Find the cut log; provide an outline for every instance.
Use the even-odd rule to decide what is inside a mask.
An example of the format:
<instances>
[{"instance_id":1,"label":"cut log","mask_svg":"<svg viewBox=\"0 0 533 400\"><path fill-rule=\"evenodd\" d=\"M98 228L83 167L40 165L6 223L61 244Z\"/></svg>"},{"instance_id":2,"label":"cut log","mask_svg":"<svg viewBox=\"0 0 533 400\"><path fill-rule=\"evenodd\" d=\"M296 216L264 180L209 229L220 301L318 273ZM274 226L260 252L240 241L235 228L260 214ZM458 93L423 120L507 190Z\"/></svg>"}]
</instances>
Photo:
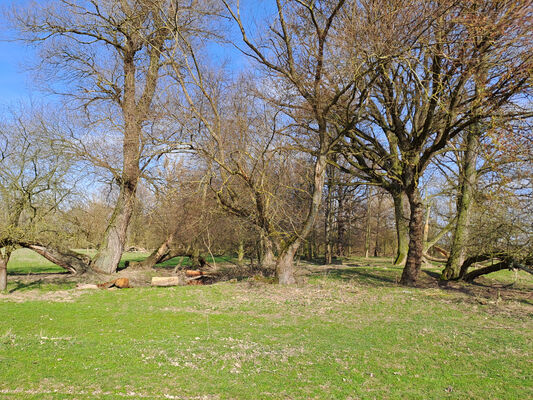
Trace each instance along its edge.
<instances>
[{"instance_id":1,"label":"cut log","mask_svg":"<svg viewBox=\"0 0 533 400\"><path fill-rule=\"evenodd\" d=\"M115 280L114 286L120 288L128 288L130 287L128 278L119 278Z\"/></svg>"},{"instance_id":2,"label":"cut log","mask_svg":"<svg viewBox=\"0 0 533 400\"><path fill-rule=\"evenodd\" d=\"M182 286L187 284L187 281L181 276L175 276L171 277L152 277L151 284L153 286L165 287L170 286Z\"/></svg>"},{"instance_id":3,"label":"cut log","mask_svg":"<svg viewBox=\"0 0 533 400\"><path fill-rule=\"evenodd\" d=\"M121 288L129 288L129 279L127 278L119 278L112 281L107 282L103 283L97 285L98 288L104 288L102 289L114 287Z\"/></svg>"},{"instance_id":4,"label":"cut log","mask_svg":"<svg viewBox=\"0 0 533 400\"><path fill-rule=\"evenodd\" d=\"M185 273L186 276L189 277L195 277L204 275L204 273L202 271L198 270L186 270Z\"/></svg>"}]
</instances>

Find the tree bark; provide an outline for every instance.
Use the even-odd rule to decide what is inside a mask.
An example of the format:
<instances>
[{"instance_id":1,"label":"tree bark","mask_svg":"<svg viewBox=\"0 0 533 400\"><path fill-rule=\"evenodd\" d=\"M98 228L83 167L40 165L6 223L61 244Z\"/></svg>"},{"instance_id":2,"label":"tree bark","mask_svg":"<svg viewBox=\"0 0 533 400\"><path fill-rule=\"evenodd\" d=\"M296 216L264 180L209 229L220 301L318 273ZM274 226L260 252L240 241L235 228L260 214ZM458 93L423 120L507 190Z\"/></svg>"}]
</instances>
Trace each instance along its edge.
<instances>
[{"instance_id":1,"label":"tree bark","mask_svg":"<svg viewBox=\"0 0 533 400\"><path fill-rule=\"evenodd\" d=\"M475 127L467 132L466 145L462 169L462 176L460 188L460 193L457 200L457 218L449 257L444 270L441 275L441 280L450 280L459 278L464 257L466 244L468 239L471 210L475 185L477 177L476 164L479 141L479 135L478 128Z\"/></svg>"},{"instance_id":2,"label":"tree bark","mask_svg":"<svg viewBox=\"0 0 533 400\"><path fill-rule=\"evenodd\" d=\"M463 280L467 282L471 282L478 277L482 275L488 274L494 272L504 269L510 269L510 264L506 261L501 261L501 262L494 264L490 266L479 268L468 273L462 277L462 281Z\"/></svg>"},{"instance_id":3,"label":"tree bark","mask_svg":"<svg viewBox=\"0 0 533 400\"><path fill-rule=\"evenodd\" d=\"M9 258L10 257L0 256L0 291L3 291L7 290L7 265Z\"/></svg>"},{"instance_id":4,"label":"tree bark","mask_svg":"<svg viewBox=\"0 0 533 400\"><path fill-rule=\"evenodd\" d=\"M380 252L379 240L380 236L381 220L383 193L378 193L377 197L378 205L377 203L376 224L375 234L374 251L374 257L378 257Z\"/></svg>"},{"instance_id":5,"label":"tree bark","mask_svg":"<svg viewBox=\"0 0 533 400\"><path fill-rule=\"evenodd\" d=\"M294 256L300 244L298 239L284 251L278 258L276 262L276 275L278 279L278 283L282 285L287 285L296 283L294 271Z\"/></svg>"},{"instance_id":6,"label":"tree bark","mask_svg":"<svg viewBox=\"0 0 533 400\"><path fill-rule=\"evenodd\" d=\"M367 206L366 220L365 243L365 258L369 258L370 245L371 225L370 220L371 222L371 205L372 187L368 185L367 190L367 202L366 206Z\"/></svg>"},{"instance_id":7,"label":"tree bark","mask_svg":"<svg viewBox=\"0 0 533 400\"><path fill-rule=\"evenodd\" d=\"M409 218L405 215L409 212L405 209L407 208L406 195L402 191L397 193L391 193L393 199L395 216L397 240L397 247L396 256L394 262L394 266L404 266L406 261L409 247Z\"/></svg>"},{"instance_id":8,"label":"tree bark","mask_svg":"<svg viewBox=\"0 0 533 400\"><path fill-rule=\"evenodd\" d=\"M409 224L409 248L405 266L402 273L400 283L406 285L414 285L416 282L422 265L423 257L423 223L424 209L421 197L418 188L415 186L414 188L407 192L411 212Z\"/></svg>"},{"instance_id":9,"label":"tree bark","mask_svg":"<svg viewBox=\"0 0 533 400\"><path fill-rule=\"evenodd\" d=\"M128 185L122 185L118 200L97 253L92 262L92 268L100 272L109 273L115 273L122 257L127 237L127 231L132 214L135 200L137 181L134 186Z\"/></svg>"},{"instance_id":10,"label":"tree bark","mask_svg":"<svg viewBox=\"0 0 533 400\"><path fill-rule=\"evenodd\" d=\"M327 186L327 192L325 202L325 221L324 225L325 233L325 245L324 262L327 266L332 263L332 256L333 248L332 244L333 218L333 204L332 187L334 175L333 167L328 166L326 170L327 170L328 179Z\"/></svg>"},{"instance_id":11,"label":"tree bark","mask_svg":"<svg viewBox=\"0 0 533 400\"><path fill-rule=\"evenodd\" d=\"M238 252L237 263L240 265L242 265L244 258L245 255L244 250L244 244L242 240L240 241L239 242Z\"/></svg>"},{"instance_id":12,"label":"tree bark","mask_svg":"<svg viewBox=\"0 0 533 400\"><path fill-rule=\"evenodd\" d=\"M120 184L120 191L118 200L98 251L92 263L94 269L108 273L115 273L118 266L126 243L128 226L134 209L137 187L140 175L140 160L142 148L142 125L147 120L154 96L159 76L161 52L168 31L160 28L154 36L149 47L149 63L144 84L139 99L137 100L139 90L137 86L138 73L135 62L135 57L139 49L134 39L128 38L124 46L123 60L124 82L123 98L121 104L124 121L124 137L122 147L123 164L121 177L115 176Z\"/></svg>"},{"instance_id":13,"label":"tree bark","mask_svg":"<svg viewBox=\"0 0 533 400\"><path fill-rule=\"evenodd\" d=\"M261 262L261 266L266 269L274 269L276 264L275 257L273 249L273 244L269 237L264 236L262 240L263 246L263 251L264 249L263 256Z\"/></svg>"},{"instance_id":14,"label":"tree bark","mask_svg":"<svg viewBox=\"0 0 533 400\"><path fill-rule=\"evenodd\" d=\"M184 253L186 254L179 254L176 251L172 252L171 245L173 241L175 236L175 232L169 234L163 243L155 250L143 261L129 263L132 268L137 268L148 269L153 268L156 264L161 263L168 260L181 255L188 255L188 248Z\"/></svg>"},{"instance_id":15,"label":"tree bark","mask_svg":"<svg viewBox=\"0 0 533 400\"><path fill-rule=\"evenodd\" d=\"M346 232L345 209L344 211L345 204L344 193L342 190L342 186L338 184L337 192L337 196L338 200L336 217L337 223L337 256L341 257L346 256L345 241Z\"/></svg>"},{"instance_id":16,"label":"tree bark","mask_svg":"<svg viewBox=\"0 0 533 400\"><path fill-rule=\"evenodd\" d=\"M81 274L88 271L90 267L91 261L90 257L67 249L62 249L36 243L30 243L20 242L19 245L34 251L53 263L61 267L74 274Z\"/></svg>"},{"instance_id":17,"label":"tree bark","mask_svg":"<svg viewBox=\"0 0 533 400\"><path fill-rule=\"evenodd\" d=\"M294 256L298 250L302 240L306 238L312 230L319 212L322 199L322 193L324 185L326 172L327 158L326 154L319 154L315 163L311 203L309 209L304 225L298 234L293 237L280 252L276 264L276 272L279 284L291 284L295 283L294 270ZM325 137L325 131L321 133Z\"/></svg>"}]
</instances>

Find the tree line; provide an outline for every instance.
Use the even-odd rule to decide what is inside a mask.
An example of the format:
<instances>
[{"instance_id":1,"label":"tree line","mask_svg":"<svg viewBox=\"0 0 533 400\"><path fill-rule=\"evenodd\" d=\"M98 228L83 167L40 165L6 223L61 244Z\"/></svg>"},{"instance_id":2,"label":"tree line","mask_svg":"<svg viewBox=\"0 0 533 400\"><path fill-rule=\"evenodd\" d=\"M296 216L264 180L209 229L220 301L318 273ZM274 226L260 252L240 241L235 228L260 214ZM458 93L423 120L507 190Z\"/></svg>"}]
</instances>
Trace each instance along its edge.
<instances>
[{"instance_id":1,"label":"tree line","mask_svg":"<svg viewBox=\"0 0 533 400\"><path fill-rule=\"evenodd\" d=\"M54 104L6 112L0 130L0 192L4 217L0 230L0 287L5 287L7 262L16 247L28 247L71 272L115 272L127 246L144 246L154 251L140 266L149 267L173 257L203 253L235 253L241 262L245 255L275 273L281 284L295 283L295 258L322 259L352 255L394 256L394 264L403 266L401 284L415 285L424 262L436 261L446 263L440 279L473 279L479 274L502 268L531 266L532 148L531 136L532 6L530 1L306 0L264 2L264 8L241 7L237 0L57 0L24 8L15 6L6 13L23 40L39 49L40 61L35 69L38 83L58 99ZM491 259L498 261L486 269L469 272L469 267ZM93 258L71 249L82 247L97 249ZM243 66L221 54L231 48Z\"/></svg>"}]
</instances>

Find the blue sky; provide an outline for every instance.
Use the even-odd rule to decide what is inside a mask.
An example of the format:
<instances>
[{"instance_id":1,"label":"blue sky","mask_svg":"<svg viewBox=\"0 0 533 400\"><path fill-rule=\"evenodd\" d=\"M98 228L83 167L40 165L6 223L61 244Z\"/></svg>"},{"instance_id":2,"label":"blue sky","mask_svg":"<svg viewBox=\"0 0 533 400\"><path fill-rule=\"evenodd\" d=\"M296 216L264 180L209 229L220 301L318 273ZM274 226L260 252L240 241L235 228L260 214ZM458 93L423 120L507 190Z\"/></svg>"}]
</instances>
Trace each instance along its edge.
<instances>
[{"instance_id":1,"label":"blue sky","mask_svg":"<svg viewBox=\"0 0 533 400\"><path fill-rule=\"evenodd\" d=\"M31 0L0 0L0 109L21 102L27 102L30 98L36 100L41 99L44 95L38 91L28 66L35 65L38 59L36 49L19 41L11 41L16 37L15 32L9 29L9 25L4 15L5 9L13 6L22 7ZM249 2L243 2L244 8L242 12L245 22L252 23L256 18L260 18L273 12L271 1L261 0L253 0ZM248 65L245 57L229 45L217 51L223 59L224 55L231 57L234 68L239 69ZM48 0L34 0L38 2L44 2Z\"/></svg>"},{"instance_id":2,"label":"blue sky","mask_svg":"<svg viewBox=\"0 0 533 400\"><path fill-rule=\"evenodd\" d=\"M35 94L32 88L31 74L24 65L27 65L35 60L35 51L30 47L20 42L11 42L6 40L12 39L14 36L12 31L8 30L7 26L8 24L3 14L4 9L12 5L23 5L27 1L15 0L0 0L0 11L1 9L0 19L0 106L4 106L28 99L31 93Z\"/></svg>"}]
</instances>

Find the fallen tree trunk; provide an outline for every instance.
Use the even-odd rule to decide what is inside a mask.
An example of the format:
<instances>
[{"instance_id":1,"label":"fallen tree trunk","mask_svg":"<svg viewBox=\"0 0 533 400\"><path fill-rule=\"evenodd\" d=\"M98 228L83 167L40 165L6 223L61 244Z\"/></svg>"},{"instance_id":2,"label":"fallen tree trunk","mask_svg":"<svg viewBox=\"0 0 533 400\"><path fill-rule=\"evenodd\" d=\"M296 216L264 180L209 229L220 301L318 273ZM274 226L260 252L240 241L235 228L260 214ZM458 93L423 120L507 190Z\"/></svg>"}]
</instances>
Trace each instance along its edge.
<instances>
[{"instance_id":1,"label":"fallen tree trunk","mask_svg":"<svg viewBox=\"0 0 533 400\"><path fill-rule=\"evenodd\" d=\"M442 248L436 245L433 245L433 249L440 253L441 255L447 259L449 256L449 252Z\"/></svg>"}]
</instances>

